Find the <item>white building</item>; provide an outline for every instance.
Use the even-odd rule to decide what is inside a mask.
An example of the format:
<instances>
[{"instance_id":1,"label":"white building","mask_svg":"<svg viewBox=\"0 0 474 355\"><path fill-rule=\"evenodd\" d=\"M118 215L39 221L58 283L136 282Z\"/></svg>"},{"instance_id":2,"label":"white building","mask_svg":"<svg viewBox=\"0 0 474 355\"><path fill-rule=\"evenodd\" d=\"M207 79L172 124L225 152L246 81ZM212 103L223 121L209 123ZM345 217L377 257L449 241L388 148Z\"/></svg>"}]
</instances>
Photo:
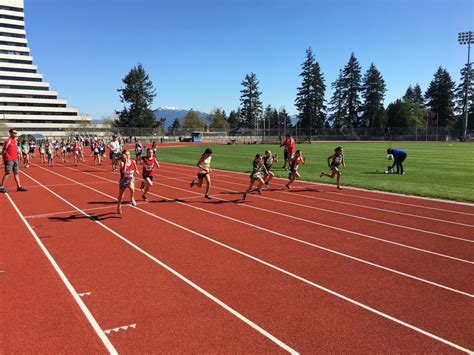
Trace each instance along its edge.
<instances>
[{"instance_id":1,"label":"white building","mask_svg":"<svg viewBox=\"0 0 474 355\"><path fill-rule=\"evenodd\" d=\"M0 119L9 127L17 129L21 134L26 133L30 134L39 133L49 136L58 136L65 135L81 122L90 122L90 116L80 116L77 109L67 107L67 100L58 99L58 93L50 89L49 83L43 81L43 75L38 73L37 66L33 64L33 58L30 53L26 36L24 17L24 0L0 0Z\"/></svg>"}]
</instances>

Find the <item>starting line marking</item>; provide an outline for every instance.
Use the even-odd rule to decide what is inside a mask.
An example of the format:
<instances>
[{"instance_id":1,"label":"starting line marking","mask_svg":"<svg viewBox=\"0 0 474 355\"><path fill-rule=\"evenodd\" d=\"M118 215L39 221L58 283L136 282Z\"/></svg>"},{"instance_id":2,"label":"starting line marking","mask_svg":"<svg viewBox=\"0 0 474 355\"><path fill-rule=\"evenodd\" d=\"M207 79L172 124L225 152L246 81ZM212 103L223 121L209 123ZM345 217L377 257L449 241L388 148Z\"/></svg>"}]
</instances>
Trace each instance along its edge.
<instances>
[{"instance_id":1,"label":"starting line marking","mask_svg":"<svg viewBox=\"0 0 474 355\"><path fill-rule=\"evenodd\" d=\"M129 325L121 326L119 327L106 330L104 330L104 333L109 334L111 334L111 332L119 332L121 330L128 330L130 328L136 329L136 324L131 324Z\"/></svg>"}]
</instances>

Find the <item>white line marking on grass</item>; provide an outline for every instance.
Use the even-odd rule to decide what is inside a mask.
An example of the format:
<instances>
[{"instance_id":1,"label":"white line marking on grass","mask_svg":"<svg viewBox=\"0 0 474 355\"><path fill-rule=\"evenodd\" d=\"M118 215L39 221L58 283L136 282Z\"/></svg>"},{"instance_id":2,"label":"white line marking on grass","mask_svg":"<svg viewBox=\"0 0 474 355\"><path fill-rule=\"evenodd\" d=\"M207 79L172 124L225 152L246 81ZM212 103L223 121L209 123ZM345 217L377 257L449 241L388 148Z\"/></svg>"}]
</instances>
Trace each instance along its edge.
<instances>
[{"instance_id":1,"label":"white line marking on grass","mask_svg":"<svg viewBox=\"0 0 474 355\"><path fill-rule=\"evenodd\" d=\"M55 270L70 293L93 328L95 332L102 342L110 354L118 354L117 350L114 347L100 327L96 320L90 311L85 304L78 295L74 288L68 279L53 258L40 239L36 233L32 228L9 195L7 193L6 195L8 199L23 222L47 258L48 260ZM24 175L29 176L25 172Z\"/></svg>"},{"instance_id":2,"label":"white line marking on grass","mask_svg":"<svg viewBox=\"0 0 474 355\"><path fill-rule=\"evenodd\" d=\"M123 241L136 250L164 268L193 288L217 304L236 317L283 349L292 354L299 354L298 352L290 347L274 336L258 325L235 310L216 297L185 277L181 274L133 243L104 224L80 209L70 202L48 188L43 186L46 190L79 212L111 233L115 236ZM25 173L23 174L41 186L42 184L29 175ZM76 185L80 185L97 192L99 191L80 183ZM103 195L115 200L115 198L109 195L99 192ZM63 176L63 178L73 181L73 180ZM76 298L80 300L76 293L74 294ZM144 211L137 207L134 208L138 210ZM52 171L44 169L52 173Z\"/></svg>"},{"instance_id":3,"label":"white line marking on grass","mask_svg":"<svg viewBox=\"0 0 474 355\"><path fill-rule=\"evenodd\" d=\"M403 321L348 297L323 286L315 283L272 264L264 261L251 255L241 251L223 243L217 241L202 234L175 223L138 207L135 207L135 209L178 228L216 244L269 267L284 274L323 291L384 318L410 329L421 334L464 352L469 353L472 351L461 346L427 331ZM94 221L102 226L139 251L160 263L160 265L167 266L114 231L105 225L89 216L85 213L82 213ZM77 184L86 188L115 200L115 198L107 194L86 185L79 183ZM68 201L47 188L46 189L71 206L80 210ZM174 270L170 268L175 275L180 275L183 280L187 280L191 284L193 283L186 279ZM29 177L36 182L33 178ZM69 180L71 179L64 177Z\"/></svg>"},{"instance_id":4,"label":"white line marking on grass","mask_svg":"<svg viewBox=\"0 0 474 355\"><path fill-rule=\"evenodd\" d=\"M195 206L177 201L178 204L214 215L260 230L306 245L356 261L406 277L429 284L433 286L437 287L469 297L474 298L473 294L459 290L440 284L428 280L393 269L374 263L340 252L315 244L299 239L287 235L276 231L253 224L240 220L215 212L211 211ZM101 176L96 175L86 172L82 172L85 174L90 175L103 180L113 182L113 180L105 178ZM188 191L177 187L160 183L159 186L163 186L177 190L184 191ZM167 198L163 196L150 192L148 194L162 198ZM227 201L229 200L214 197L213 199L223 201ZM199 194L201 198L202 195L196 192L190 191L194 194ZM239 206L243 206L240 203Z\"/></svg>"}]
</instances>

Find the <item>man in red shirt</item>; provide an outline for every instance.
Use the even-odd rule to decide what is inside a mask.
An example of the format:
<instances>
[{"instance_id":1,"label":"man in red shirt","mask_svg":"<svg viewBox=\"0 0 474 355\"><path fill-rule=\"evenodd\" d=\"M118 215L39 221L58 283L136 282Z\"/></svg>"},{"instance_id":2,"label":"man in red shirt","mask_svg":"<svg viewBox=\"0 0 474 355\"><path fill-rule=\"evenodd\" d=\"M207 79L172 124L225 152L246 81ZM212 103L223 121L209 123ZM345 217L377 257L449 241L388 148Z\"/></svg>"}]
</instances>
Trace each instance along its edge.
<instances>
[{"instance_id":1,"label":"man in red shirt","mask_svg":"<svg viewBox=\"0 0 474 355\"><path fill-rule=\"evenodd\" d=\"M284 159L285 159L283 168L285 169L290 166L290 162L293 158L295 153L295 140L292 136L288 134L285 140L281 145L279 145L284 147Z\"/></svg>"},{"instance_id":2,"label":"man in red shirt","mask_svg":"<svg viewBox=\"0 0 474 355\"><path fill-rule=\"evenodd\" d=\"M19 164L18 157L17 136L17 132L14 128L9 130L10 137L5 139L2 151L3 163L4 163L5 171L0 188L0 193L6 193L7 189L5 188L5 184L8 178L9 174L13 171L15 181L17 185L17 191L23 192L27 190L21 186L19 176Z\"/></svg>"}]
</instances>

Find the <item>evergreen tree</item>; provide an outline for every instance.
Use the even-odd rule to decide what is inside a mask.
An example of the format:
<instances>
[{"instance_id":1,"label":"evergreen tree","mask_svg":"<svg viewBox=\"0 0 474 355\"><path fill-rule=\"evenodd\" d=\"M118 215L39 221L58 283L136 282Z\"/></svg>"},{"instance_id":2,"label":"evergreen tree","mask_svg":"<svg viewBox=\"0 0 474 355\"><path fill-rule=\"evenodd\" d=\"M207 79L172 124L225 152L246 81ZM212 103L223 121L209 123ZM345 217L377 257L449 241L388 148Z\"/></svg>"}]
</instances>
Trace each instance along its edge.
<instances>
[{"instance_id":1,"label":"evergreen tree","mask_svg":"<svg viewBox=\"0 0 474 355\"><path fill-rule=\"evenodd\" d=\"M285 107L281 107L279 111L278 112L279 132L279 136L281 137L287 134L291 134L292 124L290 115L286 111Z\"/></svg>"},{"instance_id":2,"label":"evergreen tree","mask_svg":"<svg viewBox=\"0 0 474 355\"><path fill-rule=\"evenodd\" d=\"M183 126L184 129L189 130L203 130L206 126L204 122L200 119L199 115L195 111L191 109L192 110L189 110L184 119Z\"/></svg>"},{"instance_id":3,"label":"evergreen tree","mask_svg":"<svg viewBox=\"0 0 474 355\"><path fill-rule=\"evenodd\" d=\"M180 128L181 130L181 125L179 119L177 118L176 117L169 129L169 132L173 135L174 135L179 132Z\"/></svg>"},{"instance_id":4,"label":"evergreen tree","mask_svg":"<svg viewBox=\"0 0 474 355\"><path fill-rule=\"evenodd\" d=\"M271 121L273 114L274 109L273 109L271 105L267 105L267 106L264 111L263 116L263 122L262 127L266 127L264 128L268 131L270 128Z\"/></svg>"},{"instance_id":5,"label":"evergreen tree","mask_svg":"<svg viewBox=\"0 0 474 355\"><path fill-rule=\"evenodd\" d=\"M116 111L118 117L113 124L117 127L127 127L150 128L154 128L158 126L153 112L151 106L156 95L152 82L141 64L138 64L138 66L134 67L122 80L126 87L117 90L121 93L120 98L121 102L125 104L122 111Z\"/></svg>"},{"instance_id":6,"label":"evergreen tree","mask_svg":"<svg viewBox=\"0 0 474 355\"><path fill-rule=\"evenodd\" d=\"M461 77L460 82L455 91L455 101L456 123L456 128L464 128L465 107L466 89L466 85L468 89L468 103L469 107L468 116L468 128L474 128L474 68L472 68L472 64L470 65L469 84L468 84L468 64L466 64L461 71Z\"/></svg>"},{"instance_id":7,"label":"evergreen tree","mask_svg":"<svg viewBox=\"0 0 474 355\"><path fill-rule=\"evenodd\" d=\"M383 103L386 90L384 79L373 63L372 63L364 77L363 82L363 96L364 100L362 121L362 125L366 127L382 127L385 123L385 115Z\"/></svg>"},{"instance_id":8,"label":"evergreen tree","mask_svg":"<svg viewBox=\"0 0 474 355\"><path fill-rule=\"evenodd\" d=\"M210 127L215 130L218 131L225 131L225 132L229 131L230 127L226 116L225 111L219 108L215 108L210 114L211 118L211 123Z\"/></svg>"},{"instance_id":9,"label":"evergreen tree","mask_svg":"<svg viewBox=\"0 0 474 355\"><path fill-rule=\"evenodd\" d=\"M414 88L413 87L414 97L414 102L419 104L420 106L424 107L424 99L423 94L421 88L419 84L416 84Z\"/></svg>"},{"instance_id":10,"label":"evergreen tree","mask_svg":"<svg viewBox=\"0 0 474 355\"><path fill-rule=\"evenodd\" d=\"M271 115L270 120L269 128L273 131L272 134L276 134L274 133L278 130L279 124L279 113L277 109L275 108L274 108Z\"/></svg>"},{"instance_id":11,"label":"evergreen tree","mask_svg":"<svg viewBox=\"0 0 474 355\"><path fill-rule=\"evenodd\" d=\"M415 94L413 89L411 85L410 85L406 91L405 95L403 97L404 100L408 100L414 102L415 100Z\"/></svg>"},{"instance_id":12,"label":"evergreen tree","mask_svg":"<svg viewBox=\"0 0 474 355\"><path fill-rule=\"evenodd\" d=\"M241 125L240 113L240 109L237 109L237 111L232 110L229 114L228 119L228 121L227 119L229 125L232 130L239 128Z\"/></svg>"},{"instance_id":13,"label":"evergreen tree","mask_svg":"<svg viewBox=\"0 0 474 355\"><path fill-rule=\"evenodd\" d=\"M302 129L308 134L313 134L317 128L323 128L325 120L325 112L326 108L324 104L325 100L324 96L326 87L324 81L325 81L319 65L315 60L311 47L306 50L306 59L302 66L302 71L299 76L302 77L302 83L297 92L297 96L295 102L298 112L298 117L301 122Z\"/></svg>"},{"instance_id":14,"label":"evergreen tree","mask_svg":"<svg viewBox=\"0 0 474 355\"><path fill-rule=\"evenodd\" d=\"M391 127L402 128L409 127L410 108L410 104L398 98L395 102L389 104L387 108L387 127Z\"/></svg>"},{"instance_id":15,"label":"evergreen tree","mask_svg":"<svg viewBox=\"0 0 474 355\"><path fill-rule=\"evenodd\" d=\"M347 109L344 105L345 97L344 87L344 83L342 75L342 71L340 71L338 78L330 85L334 91L331 99L329 103L330 104L329 113L330 111L329 119L332 128L336 133L340 133L343 129L351 127L351 125L348 127L345 118L347 115Z\"/></svg>"},{"instance_id":16,"label":"evergreen tree","mask_svg":"<svg viewBox=\"0 0 474 355\"><path fill-rule=\"evenodd\" d=\"M344 109L347 113L345 126L352 127L361 127L361 119L359 115L361 111L361 103L360 99L361 87L361 68L353 52L347 64L343 70L343 86L344 98L343 105Z\"/></svg>"},{"instance_id":17,"label":"evergreen tree","mask_svg":"<svg viewBox=\"0 0 474 355\"><path fill-rule=\"evenodd\" d=\"M454 127L454 90L455 84L452 80L449 73L441 67L439 67L425 94L427 105L431 111L437 114L438 122L439 127Z\"/></svg>"},{"instance_id":18,"label":"evergreen tree","mask_svg":"<svg viewBox=\"0 0 474 355\"><path fill-rule=\"evenodd\" d=\"M243 120L244 125L249 128L258 128L260 120L263 109L262 108L263 106L260 100L261 91L260 93L258 88L259 82L255 74L251 73L246 75L244 81L240 84L244 87L241 91L241 116Z\"/></svg>"}]
</instances>

